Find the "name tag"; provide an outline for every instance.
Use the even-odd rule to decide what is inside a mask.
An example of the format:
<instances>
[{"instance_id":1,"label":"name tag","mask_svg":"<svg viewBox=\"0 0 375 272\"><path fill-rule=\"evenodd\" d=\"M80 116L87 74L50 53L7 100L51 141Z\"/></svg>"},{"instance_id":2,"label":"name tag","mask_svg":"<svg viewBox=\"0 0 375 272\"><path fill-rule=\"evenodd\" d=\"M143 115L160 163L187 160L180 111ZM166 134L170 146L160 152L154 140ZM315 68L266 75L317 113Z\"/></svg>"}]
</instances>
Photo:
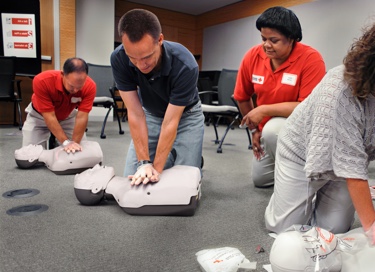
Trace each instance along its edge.
<instances>
[{"instance_id":1,"label":"name tag","mask_svg":"<svg viewBox=\"0 0 375 272\"><path fill-rule=\"evenodd\" d=\"M259 84L261 84L261 86L264 82L264 76L254 75L253 73L252 78L252 83Z\"/></svg>"},{"instance_id":2,"label":"name tag","mask_svg":"<svg viewBox=\"0 0 375 272\"><path fill-rule=\"evenodd\" d=\"M71 99L71 103L77 103L82 101L82 98L80 97L72 97Z\"/></svg>"},{"instance_id":3,"label":"name tag","mask_svg":"<svg viewBox=\"0 0 375 272\"><path fill-rule=\"evenodd\" d=\"M296 85L297 77L298 76L294 74L284 73L282 79L281 83L284 84L294 86Z\"/></svg>"}]
</instances>

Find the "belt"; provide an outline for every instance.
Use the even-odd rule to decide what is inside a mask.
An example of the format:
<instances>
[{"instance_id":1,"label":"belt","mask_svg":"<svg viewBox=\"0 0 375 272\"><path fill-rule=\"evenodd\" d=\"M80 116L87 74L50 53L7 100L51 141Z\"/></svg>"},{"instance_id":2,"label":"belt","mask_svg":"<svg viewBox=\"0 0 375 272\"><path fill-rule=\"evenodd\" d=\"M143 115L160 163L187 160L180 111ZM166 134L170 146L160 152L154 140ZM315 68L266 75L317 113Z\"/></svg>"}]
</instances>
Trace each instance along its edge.
<instances>
[{"instance_id":1,"label":"belt","mask_svg":"<svg viewBox=\"0 0 375 272\"><path fill-rule=\"evenodd\" d=\"M199 99L194 103L185 107L184 112L188 111L189 110L195 106L199 101Z\"/></svg>"},{"instance_id":2,"label":"belt","mask_svg":"<svg viewBox=\"0 0 375 272\"><path fill-rule=\"evenodd\" d=\"M41 113L37 110L36 109L31 102L31 105L34 111L35 111L39 114L41 115Z\"/></svg>"}]
</instances>

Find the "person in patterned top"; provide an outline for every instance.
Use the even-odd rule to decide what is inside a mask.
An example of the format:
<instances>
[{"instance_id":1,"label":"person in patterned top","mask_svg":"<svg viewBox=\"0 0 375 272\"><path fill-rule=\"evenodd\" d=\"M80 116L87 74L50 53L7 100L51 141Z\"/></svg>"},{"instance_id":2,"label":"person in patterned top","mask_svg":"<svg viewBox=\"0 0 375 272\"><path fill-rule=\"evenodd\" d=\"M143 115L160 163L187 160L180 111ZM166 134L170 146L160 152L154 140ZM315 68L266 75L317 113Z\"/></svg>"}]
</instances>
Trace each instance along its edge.
<instances>
[{"instance_id":1,"label":"person in patterned top","mask_svg":"<svg viewBox=\"0 0 375 272\"><path fill-rule=\"evenodd\" d=\"M277 145L275 171L275 183L274 192L265 211L265 220L267 229L273 232L279 233L294 224L308 224L323 228L334 233L344 233L350 229L354 220L355 210L371 244L375 244L375 213L369 188L368 177L368 170L369 162L375 159L375 24L365 28L362 36L354 42L344 59L343 64L330 70L323 79L314 89L310 96L298 105L287 120L279 135Z\"/></svg>"}]
</instances>

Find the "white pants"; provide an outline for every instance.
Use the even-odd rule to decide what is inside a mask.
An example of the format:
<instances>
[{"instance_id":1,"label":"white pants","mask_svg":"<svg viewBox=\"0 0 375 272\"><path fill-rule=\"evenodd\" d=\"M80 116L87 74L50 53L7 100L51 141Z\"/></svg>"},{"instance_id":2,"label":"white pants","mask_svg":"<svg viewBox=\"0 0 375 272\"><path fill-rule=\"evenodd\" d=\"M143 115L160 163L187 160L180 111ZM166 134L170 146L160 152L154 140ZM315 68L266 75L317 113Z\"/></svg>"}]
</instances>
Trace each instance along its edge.
<instances>
[{"instance_id":1,"label":"white pants","mask_svg":"<svg viewBox=\"0 0 375 272\"><path fill-rule=\"evenodd\" d=\"M44 149L46 149L48 140L50 136L50 131L47 126L44 120L43 116L33 109L31 102L25 110L27 116L24 124L22 129L23 137L23 141L22 146L26 146L30 144L42 145ZM71 114L66 119L59 122L67 137L70 139L72 138L75 122L75 118L77 114L77 110L73 110ZM82 140L86 140L85 134Z\"/></svg>"},{"instance_id":2,"label":"white pants","mask_svg":"<svg viewBox=\"0 0 375 272\"><path fill-rule=\"evenodd\" d=\"M316 180L310 181L306 176L304 169L304 165L298 164L285 159L277 151L276 155L275 178L274 192L266 209L265 214L265 221L267 229L273 232L279 233L295 224L318 226L333 233L344 233L348 231L353 223L355 210L345 181L335 180Z\"/></svg>"},{"instance_id":3,"label":"white pants","mask_svg":"<svg viewBox=\"0 0 375 272\"><path fill-rule=\"evenodd\" d=\"M252 174L253 182L256 187L266 187L274 184L274 176L275 158L277 143L278 134L287 119L283 117L273 117L266 123L262 131L261 142L266 155L259 160L259 161L253 158L252 167Z\"/></svg>"}]
</instances>

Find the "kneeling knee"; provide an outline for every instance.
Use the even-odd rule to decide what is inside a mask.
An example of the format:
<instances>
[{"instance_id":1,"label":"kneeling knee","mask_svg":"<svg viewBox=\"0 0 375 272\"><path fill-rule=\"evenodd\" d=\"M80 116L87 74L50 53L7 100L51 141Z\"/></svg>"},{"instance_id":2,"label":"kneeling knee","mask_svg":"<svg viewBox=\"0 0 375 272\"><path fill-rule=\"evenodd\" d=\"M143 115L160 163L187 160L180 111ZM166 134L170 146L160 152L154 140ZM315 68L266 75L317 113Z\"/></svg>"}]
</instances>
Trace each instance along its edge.
<instances>
[{"instance_id":1,"label":"kneeling knee","mask_svg":"<svg viewBox=\"0 0 375 272\"><path fill-rule=\"evenodd\" d=\"M260 188L266 188L274 185L274 179L269 178L265 179L266 178L253 177L253 183L255 187Z\"/></svg>"}]
</instances>

